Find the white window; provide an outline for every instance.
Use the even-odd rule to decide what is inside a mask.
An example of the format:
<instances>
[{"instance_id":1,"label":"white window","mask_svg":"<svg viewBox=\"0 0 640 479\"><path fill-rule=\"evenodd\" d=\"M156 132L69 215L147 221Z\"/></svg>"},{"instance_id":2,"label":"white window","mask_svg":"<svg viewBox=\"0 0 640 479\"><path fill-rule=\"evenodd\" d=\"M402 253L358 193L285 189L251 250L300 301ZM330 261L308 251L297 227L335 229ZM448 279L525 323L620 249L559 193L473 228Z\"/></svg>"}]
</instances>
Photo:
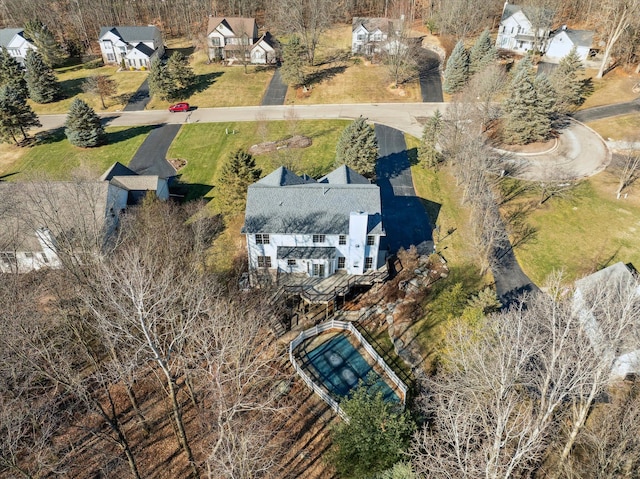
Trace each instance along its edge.
<instances>
[{"instance_id":1,"label":"white window","mask_svg":"<svg viewBox=\"0 0 640 479\"><path fill-rule=\"evenodd\" d=\"M256 234L255 236L256 244L270 244L270 239L269 234Z\"/></svg>"},{"instance_id":2,"label":"white window","mask_svg":"<svg viewBox=\"0 0 640 479\"><path fill-rule=\"evenodd\" d=\"M115 61L115 57L114 54L110 53L107 53L107 60L112 62Z\"/></svg>"},{"instance_id":3,"label":"white window","mask_svg":"<svg viewBox=\"0 0 640 479\"><path fill-rule=\"evenodd\" d=\"M288 259L287 261L287 265L290 266L296 266L297 264L297 263L296 259Z\"/></svg>"},{"instance_id":4,"label":"white window","mask_svg":"<svg viewBox=\"0 0 640 479\"><path fill-rule=\"evenodd\" d=\"M40 253L41 258L44 263L49 263L49 259L47 257L45 253Z\"/></svg>"},{"instance_id":5,"label":"white window","mask_svg":"<svg viewBox=\"0 0 640 479\"><path fill-rule=\"evenodd\" d=\"M372 246L376 244L375 240L375 236L373 236L369 235L368 237L367 235L367 244L368 246Z\"/></svg>"},{"instance_id":6,"label":"white window","mask_svg":"<svg viewBox=\"0 0 640 479\"><path fill-rule=\"evenodd\" d=\"M258 267L263 268L271 268L271 257L269 256L258 256Z\"/></svg>"},{"instance_id":7,"label":"white window","mask_svg":"<svg viewBox=\"0 0 640 479\"><path fill-rule=\"evenodd\" d=\"M211 39L210 37L211 45L211 46L218 47L220 46L220 38L216 37L212 37Z\"/></svg>"},{"instance_id":8,"label":"white window","mask_svg":"<svg viewBox=\"0 0 640 479\"><path fill-rule=\"evenodd\" d=\"M367 270L371 270L373 267L373 258L369 257L368 257L366 258L365 259L365 265L364 269Z\"/></svg>"},{"instance_id":9,"label":"white window","mask_svg":"<svg viewBox=\"0 0 640 479\"><path fill-rule=\"evenodd\" d=\"M357 40L360 41L364 41L365 37L365 35L361 33L360 32L357 36Z\"/></svg>"},{"instance_id":10,"label":"white window","mask_svg":"<svg viewBox=\"0 0 640 479\"><path fill-rule=\"evenodd\" d=\"M338 259L338 263L337 268L340 269L345 269L346 262L346 258L344 257L339 257Z\"/></svg>"},{"instance_id":11,"label":"white window","mask_svg":"<svg viewBox=\"0 0 640 479\"><path fill-rule=\"evenodd\" d=\"M323 234L314 234L312 238L313 243L324 243L326 240L326 236Z\"/></svg>"},{"instance_id":12,"label":"white window","mask_svg":"<svg viewBox=\"0 0 640 479\"><path fill-rule=\"evenodd\" d=\"M339 245L346 245L346 235L340 235L339 238Z\"/></svg>"}]
</instances>

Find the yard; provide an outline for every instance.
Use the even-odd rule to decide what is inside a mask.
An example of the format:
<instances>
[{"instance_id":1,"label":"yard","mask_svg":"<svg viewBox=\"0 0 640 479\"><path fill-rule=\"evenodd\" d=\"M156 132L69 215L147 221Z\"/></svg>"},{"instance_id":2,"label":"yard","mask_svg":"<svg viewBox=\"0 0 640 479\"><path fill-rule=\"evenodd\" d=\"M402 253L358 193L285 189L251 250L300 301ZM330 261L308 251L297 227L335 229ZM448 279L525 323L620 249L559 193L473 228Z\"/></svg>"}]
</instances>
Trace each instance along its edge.
<instances>
[{"instance_id":1,"label":"yard","mask_svg":"<svg viewBox=\"0 0 640 479\"><path fill-rule=\"evenodd\" d=\"M37 104L29 100L30 104L36 113L41 114L67 113L70 105L74 98L80 98L86 102L98 112L103 111L115 111L123 109L130 96L134 94L147 77L147 72L129 71L117 72L118 66L104 66L99 68L89 69L83 68L83 65L75 65L56 69L56 74L62 90L63 99L47 104ZM86 78L97 75L106 75L117 82L117 92L113 97L105 99L107 110L103 109L99 96L86 94L82 90L82 85Z\"/></svg>"},{"instance_id":2,"label":"yard","mask_svg":"<svg viewBox=\"0 0 640 479\"><path fill-rule=\"evenodd\" d=\"M628 115L618 116L589 122L588 126L592 128L602 136L606 140L636 142L640 141L640 114L632 114Z\"/></svg>"},{"instance_id":3,"label":"yard","mask_svg":"<svg viewBox=\"0 0 640 479\"><path fill-rule=\"evenodd\" d=\"M13 179L23 179L27 177L45 177L49 179L68 179L74 170L81 169L88 172L97 178L112 164L117 161L127 165L152 128L148 126L114 128L106 128L108 144L94 148L80 148L71 145L65 137L63 129L38 134L38 143L31 147L20 147L4 144L0 144L0 176L7 176Z\"/></svg>"},{"instance_id":4,"label":"yard","mask_svg":"<svg viewBox=\"0 0 640 479\"><path fill-rule=\"evenodd\" d=\"M598 70L592 69L586 70L585 75L586 78L592 77L594 91L580 108L583 109L635 100L640 94L632 91L633 87L640 81L640 76L627 72L622 68L617 68L608 73L601 79L595 79Z\"/></svg>"}]
</instances>

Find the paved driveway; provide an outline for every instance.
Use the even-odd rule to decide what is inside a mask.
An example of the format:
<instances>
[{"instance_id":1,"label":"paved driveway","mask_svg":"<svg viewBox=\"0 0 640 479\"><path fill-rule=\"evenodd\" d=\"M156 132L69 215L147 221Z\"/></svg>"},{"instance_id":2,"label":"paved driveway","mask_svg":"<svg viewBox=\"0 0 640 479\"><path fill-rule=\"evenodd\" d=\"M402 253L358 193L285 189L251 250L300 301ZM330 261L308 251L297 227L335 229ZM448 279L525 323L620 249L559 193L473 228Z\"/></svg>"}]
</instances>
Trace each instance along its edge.
<instances>
[{"instance_id":1,"label":"paved driveway","mask_svg":"<svg viewBox=\"0 0 640 479\"><path fill-rule=\"evenodd\" d=\"M396 253L400 247L407 249L414 244L420 251L428 254L433 252L432 230L429 218L420 200L416 195L413 185L409 160L407 155L404 134L399 130L382 125L376 124L375 130L379 145L379 157L376 169L377 180L381 193L383 223L387 236L386 240L391 252Z\"/></svg>"},{"instance_id":2,"label":"paved driveway","mask_svg":"<svg viewBox=\"0 0 640 479\"><path fill-rule=\"evenodd\" d=\"M139 174L156 175L163 178L169 178L176 175L176 171L173 167L166 159L167 152L170 146L181 127L181 124L164 124L158 126L152 130L135 154L128 167ZM178 113L182 115L185 113Z\"/></svg>"},{"instance_id":3,"label":"paved driveway","mask_svg":"<svg viewBox=\"0 0 640 479\"><path fill-rule=\"evenodd\" d=\"M283 105L284 103L288 87L282 80L280 72L280 68L277 68L269 84L261 103L263 106L268 105Z\"/></svg>"},{"instance_id":4,"label":"paved driveway","mask_svg":"<svg viewBox=\"0 0 640 479\"><path fill-rule=\"evenodd\" d=\"M140 86L136 92L132 95L127 104L122 111L141 111L145 109L150 100L150 92L149 90L148 77ZM137 74L135 73L128 73L131 74Z\"/></svg>"},{"instance_id":5,"label":"paved driveway","mask_svg":"<svg viewBox=\"0 0 640 479\"><path fill-rule=\"evenodd\" d=\"M576 112L572 115L576 120L583 122L589 122L604 118L629 114L640 112L640 99L636 99L636 100L629 102L603 106L590 108Z\"/></svg>"},{"instance_id":6,"label":"paved driveway","mask_svg":"<svg viewBox=\"0 0 640 479\"><path fill-rule=\"evenodd\" d=\"M422 98L422 102L443 102L443 96L440 69L440 59L436 53L425 48L421 48L418 57L419 78Z\"/></svg>"}]
</instances>

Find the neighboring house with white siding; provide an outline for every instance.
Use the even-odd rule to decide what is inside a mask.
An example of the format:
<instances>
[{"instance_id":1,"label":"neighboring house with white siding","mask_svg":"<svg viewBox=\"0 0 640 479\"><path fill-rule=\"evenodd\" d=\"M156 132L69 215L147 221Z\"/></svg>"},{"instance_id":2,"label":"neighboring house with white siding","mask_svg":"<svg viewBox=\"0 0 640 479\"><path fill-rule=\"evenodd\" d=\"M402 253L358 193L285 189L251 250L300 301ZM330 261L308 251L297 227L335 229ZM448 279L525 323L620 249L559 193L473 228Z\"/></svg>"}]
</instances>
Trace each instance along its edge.
<instances>
[{"instance_id":1,"label":"neighboring house with white siding","mask_svg":"<svg viewBox=\"0 0 640 479\"><path fill-rule=\"evenodd\" d=\"M582 62L587 61L592 53L592 49L594 33L593 31L568 29L565 25L559 29L552 33L545 54L546 59L552 62L558 62L567 55L574 47L578 56Z\"/></svg>"},{"instance_id":2,"label":"neighboring house with white siding","mask_svg":"<svg viewBox=\"0 0 640 479\"><path fill-rule=\"evenodd\" d=\"M382 52L390 38L399 36L402 30L402 26L403 20L399 19L354 17L352 20L352 53L356 54L371 55Z\"/></svg>"},{"instance_id":3,"label":"neighboring house with white siding","mask_svg":"<svg viewBox=\"0 0 640 479\"><path fill-rule=\"evenodd\" d=\"M259 37L257 24L255 18L235 17L220 17L210 16L208 20L207 34L208 54L210 61L219 60L249 62L255 64L272 64L278 61L277 42L269 32Z\"/></svg>"},{"instance_id":4,"label":"neighboring house with white siding","mask_svg":"<svg viewBox=\"0 0 640 479\"><path fill-rule=\"evenodd\" d=\"M24 61L28 50L38 50L33 43L25 37L24 30L19 28L7 28L5 29L0 29L0 48L6 48L9 54L17 60L22 65L24 65Z\"/></svg>"},{"instance_id":5,"label":"neighboring house with white siding","mask_svg":"<svg viewBox=\"0 0 640 479\"><path fill-rule=\"evenodd\" d=\"M382 223L380 193L379 187L346 166L342 166L322 178L315 180L305 175L299 176L282 166L248 188L245 222L242 231L246 238L250 271L266 270L275 273L303 273L312 277L326 278L340 271L352 275L362 275L380 268L385 264L386 252L380 248L381 238L386 235Z\"/></svg>"},{"instance_id":6,"label":"neighboring house with white siding","mask_svg":"<svg viewBox=\"0 0 640 479\"><path fill-rule=\"evenodd\" d=\"M99 42L104 63L120 65L124 64L125 68L148 69L155 58L161 58L164 54L164 45L162 35L159 29L154 26L114 26L110 27L102 27L100 31Z\"/></svg>"}]
</instances>

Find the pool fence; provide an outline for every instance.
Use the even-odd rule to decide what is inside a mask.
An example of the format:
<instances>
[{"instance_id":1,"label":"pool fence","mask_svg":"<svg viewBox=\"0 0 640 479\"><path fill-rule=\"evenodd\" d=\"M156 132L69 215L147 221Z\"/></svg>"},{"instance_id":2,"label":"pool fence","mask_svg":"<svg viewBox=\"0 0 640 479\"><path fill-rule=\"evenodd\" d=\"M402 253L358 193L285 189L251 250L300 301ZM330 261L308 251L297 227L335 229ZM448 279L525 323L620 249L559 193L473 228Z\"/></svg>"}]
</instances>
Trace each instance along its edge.
<instances>
[{"instance_id":1,"label":"pool fence","mask_svg":"<svg viewBox=\"0 0 640 479\"><path fill-rule=\"evenodd\" d=\"M358 329L350 322L336 320L332 319L301 332L296 338L292 340L289 346L289 359L297 373L309 387L335 411L342 418L348 422L348 418L336 400L317 384L313 380L300 366L293 353L296 348L304 341L309 338L316 336L323 332L333 330L342 330L347 331L354 335L380 368L384 371L400 392L400 398L404 406L407 393L407 386L386 363L373 347L366 340Z\"/></svg>"}]
</instances>

